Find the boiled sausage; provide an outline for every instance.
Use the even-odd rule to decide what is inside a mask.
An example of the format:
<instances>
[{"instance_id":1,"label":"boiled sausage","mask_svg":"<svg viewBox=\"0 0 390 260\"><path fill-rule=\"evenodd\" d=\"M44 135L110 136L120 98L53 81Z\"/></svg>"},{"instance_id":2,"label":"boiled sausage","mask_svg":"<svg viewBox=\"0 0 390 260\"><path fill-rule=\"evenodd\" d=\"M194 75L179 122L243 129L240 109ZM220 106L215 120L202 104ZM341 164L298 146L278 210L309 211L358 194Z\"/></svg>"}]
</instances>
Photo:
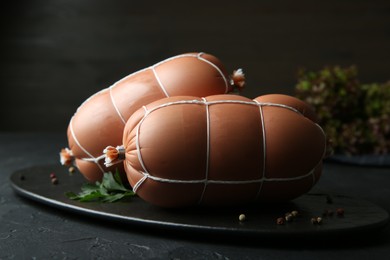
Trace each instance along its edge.
<instances>
[{"instance_id":1,"label":"boiled sausage","mask_svg":"<svg viewBox=\"0 0 390 260\"><path fill-rule=\"evenodd\" d=\"M231 92L234 86L242 87L244 79L240 69L230 78L222 64L215 56L203 53L189 53L170 58L126 77L117 82L110 87L99 92L87 99L78 109L70 121L67 132L69 147L60 151L62 164L71 164L73 159L80 172L90 181L96 181L101 179L103 172L114 171L119 167L119 171L123 173L123 168L120 164L113 167L106 167L103 163L102 150L109 145L118 145L122 143L123 130L128 118L140 107L156 100L166 97L182 95L204 96Z\"/></svg>"},{"instance_id":2,"label":"boiled sausage","mask_svg":"<svg viewBox=\"0 0 390 260\"><path fill-rule=\"evenodd\" d=\"M123 160L128 179L134 190L141 198L153 204L164 207L179 207L197 205L228 206L259 202L276 202L294 199L310 190L320 177L322 169L322 160L326 151L326 138L322 129L317 123L315 113L307 104L293 97L282 95L271 95L261 96L253 100L238 95L214 95L204 98L182 96L165 98L144 106L134 113L126 124L123 136L123 145L118 148L111 147L107 150L106 161L108 165L121 163L121 155Z\"/></svg>"}]
</instances>

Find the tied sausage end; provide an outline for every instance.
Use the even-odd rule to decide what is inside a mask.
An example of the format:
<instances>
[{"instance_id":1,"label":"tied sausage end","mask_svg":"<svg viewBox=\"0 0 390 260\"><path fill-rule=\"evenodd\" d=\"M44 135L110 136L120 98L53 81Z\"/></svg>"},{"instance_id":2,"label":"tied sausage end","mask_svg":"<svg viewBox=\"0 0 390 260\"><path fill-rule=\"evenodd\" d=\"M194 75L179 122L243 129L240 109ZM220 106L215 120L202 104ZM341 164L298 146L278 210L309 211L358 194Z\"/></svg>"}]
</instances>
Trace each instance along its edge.
<instances>
[{"instance_id":1,"label":"tied sausage end","mask_svg":"<svg viewBox=\"0 0 390 260\"><path fill-rule=\"evenodd\" d=\"M118 163L122 162L125 158L125 150L123 146L119 146L115 147L111 146L107 146L103 151L103 152L105 156L105 163L104 163L106 167L109 167Z\"/></svg>"},{"instance_id":2,"label":"tied sausage end","mask_svg":"<svg viewBox=\"0 0 390 260\"><path fill-rule=\"evenodd\" d=\"M74 160L73 152L68 148L62 148L60 152L60 163L63 165L68 166L72 165L72 164Z\"/></svg>"},{"instance_id":3,"label":"tied sausage end","mask_svg":"<svg viewBox=\"0 0 390 260\"><path fill-rule=\"evenodd\" d=\"M230 76L231 80L230 81L231 85L235 86L236 87L240 90L245 87L245 75L242 69L240 68L238 69L233 71L232 75Z\"/></svg>"}]
</instances>

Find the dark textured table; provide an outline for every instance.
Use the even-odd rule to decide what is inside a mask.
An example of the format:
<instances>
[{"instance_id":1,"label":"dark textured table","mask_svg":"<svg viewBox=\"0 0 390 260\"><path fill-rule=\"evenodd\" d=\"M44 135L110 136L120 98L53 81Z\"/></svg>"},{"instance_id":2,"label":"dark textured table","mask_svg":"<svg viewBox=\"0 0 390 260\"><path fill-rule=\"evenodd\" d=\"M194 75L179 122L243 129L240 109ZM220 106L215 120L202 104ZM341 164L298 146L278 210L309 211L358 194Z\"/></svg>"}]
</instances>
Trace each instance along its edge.
<instances>
[{"instance_id":1,"label":"dark textured table","mask_svg":"<svg viewBox=\"0 0 390 260\"><path fill-rule=\"evenodd\" d=\"M90 218L43 205L16 195L10 186L9 177L16 170L36 165L57 163L59 149L67 145L65 134L41 133L0 133L0 259L284 259L386 259L390 254L390 230L389 226L379 231L359 234L352 237L338 237L322 239L311 238L299 240L284 239L284 238L268 240L258 238L230 237L216 235L208 236L186 232L164 232ZM325 163L323 176L314 189L346 195L370 201L390 212L390 168L370 167L361 167L331 163Z\"/></svg>"}]
</instances>

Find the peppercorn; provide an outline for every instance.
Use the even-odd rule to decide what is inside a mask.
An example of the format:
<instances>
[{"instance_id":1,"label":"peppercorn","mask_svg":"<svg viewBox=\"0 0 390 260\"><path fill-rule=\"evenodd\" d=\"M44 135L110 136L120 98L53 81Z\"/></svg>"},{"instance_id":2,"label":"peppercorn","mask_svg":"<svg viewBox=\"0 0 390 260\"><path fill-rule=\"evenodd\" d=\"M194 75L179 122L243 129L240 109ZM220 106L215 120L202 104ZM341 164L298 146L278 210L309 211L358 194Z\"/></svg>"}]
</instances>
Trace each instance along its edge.
<instances>
[{"instance_id":1,"label":"peppercorn","mask_svg":"<svg viewBox=\"0 0 390 260\"><path fill-rule=\"evenodd\" d=\"M293 215L289 213L285 215L285 218L286 222L291 222L293 219Z\"/></svg>"},{"instance_id":2,"label":"peppercorn","mask_svg":"<svg viewBox=\"0 0 390 260\"><path fill-rule=\"evenodd\" d=\"M322 218L320 217L312 217L311 219L311 223L315 225L322 224Z\"/></svg>"},{"instance_id":3,"label":"peppercorn","mask_svg":"<svg viewBox=\"0 0 390 260\"><path fill-rule=\"evenodd\" d=\"M284 225L285 223L285 218L279 217L279 219L278 217L276 221L277 225Z\"/></svg>"},{"instance_id":4,"label":"peppercorn","mask_svg":"<svg viewBox=\"0 0 390 260\"><path fill-rule=\"evenodd\" d=\"M51 180L52 184L57 185L58 183L58 179L56 178L52 178Z\"/></svg>"},{"instance_id":5,"label":"peppercorn","mask_svg":"<svg viewBox=\"0 0 390 260\"><path fill-rule=\"evenodd\" d=\"M298 211L295 210L291 212L291 214L293 217L297 217L298 215Z\"/></svg>"},{"instance_id":6,"label":"peppercorn","mask_svg":"<svg viewBox=\"0 0 390 260\"><path fill-rule=\"evenodd\" d=\"M75 171L75 167L71 166L71 168L70 166L68 170L69 172L70 173L74 173Z\"/></svg>"},{"instance_id":7,"label":"peppercorn","mask_svg":"<svg viewBox=\"0 0 390 260\"><path fill-rule=\"evenodd\" d=\"M239 221L242 222L246 220L246 218L245 214L240 214L239 217Z\"/></svg>"},{"instance_id":8,"label":"peppercorn","mask_svg":"<svg viewBox=\"0 0 390 260\"><path fill-rule=\"evenodd\" d=\"M344 216L344 212L345 213L343 208L339 208L336 210L336 214L339 216Z\"/></svg>"},{"instance_id":9,"label":"peppercorn","mask_svg":"<svg viewBox=\"0 0 390 260\"><path fill-rule=\"evenodd\" d=\"M25 176L23 175L21 175L20 178L20 180L23 180L21 181L25 180Z\"/></svg>"},{"instance_id":10,"label":"peppercorn","mask_svg":"<svg viewBox=\"0 0 390 260\"><path fill-rule=\"evenodd\" d=\"M332 210L328 209L324 210L324 211L322 215L324 217L330 217L334 215L332 214L334 214Z\"/></svg>"}]
</instances>

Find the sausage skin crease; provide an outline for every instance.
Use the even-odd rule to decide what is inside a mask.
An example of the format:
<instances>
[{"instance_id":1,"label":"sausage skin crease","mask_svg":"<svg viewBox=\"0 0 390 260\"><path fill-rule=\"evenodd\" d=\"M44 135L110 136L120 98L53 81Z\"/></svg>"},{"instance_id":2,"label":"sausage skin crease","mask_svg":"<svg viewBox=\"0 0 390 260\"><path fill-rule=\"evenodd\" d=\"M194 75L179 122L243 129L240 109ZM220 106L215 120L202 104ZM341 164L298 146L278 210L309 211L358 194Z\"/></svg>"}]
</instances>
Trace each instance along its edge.
<instances>
[{"instance_id":1,"label":"sausage skin crease","mask_svg":"<svg viewBox=\"0 0 390 260\"><path fill-rule=\"evenodd\" d=\"M99 92L87 99L78 109L70 121L67 132L69 147L65 155L69 159L71 153L74 163L87 180L92 182L101 180L104 172L115 172L116 168L125 176L123 166L119 164L112 167L105 167L102 152L107 145L120 145L122 141L123 129L128 118L138 109L144 105L162 98L180 95L203 96L228 93L232 90L233 84L229 80L225 68L217 58L209 54L203 53L187 53L170 58L147 68L134 73L118 81L110 87Z\"/></svg>"},{"instance_id":2,"label":"sausage skin crease","mask_svg":"<svg viewBox=\"0 0 390 260\"><path fill-rule=\"evenodd\" d=\"M143 199L149 203L163 207L182 207L198 205L219 206L269 202L279 202L293 199L309 191L321 176L322 162L326 148L326 138L322 129L317 123L315 113L307 104L293 97L278 94L261 96L253 100L237 95L214 95L203 98L184 96L165 98L151 103L141 108L132 115L126 124L123 137L123 145L125 155L124 164L128 179L135 192Z\"/></svg>"}]
</instances>

